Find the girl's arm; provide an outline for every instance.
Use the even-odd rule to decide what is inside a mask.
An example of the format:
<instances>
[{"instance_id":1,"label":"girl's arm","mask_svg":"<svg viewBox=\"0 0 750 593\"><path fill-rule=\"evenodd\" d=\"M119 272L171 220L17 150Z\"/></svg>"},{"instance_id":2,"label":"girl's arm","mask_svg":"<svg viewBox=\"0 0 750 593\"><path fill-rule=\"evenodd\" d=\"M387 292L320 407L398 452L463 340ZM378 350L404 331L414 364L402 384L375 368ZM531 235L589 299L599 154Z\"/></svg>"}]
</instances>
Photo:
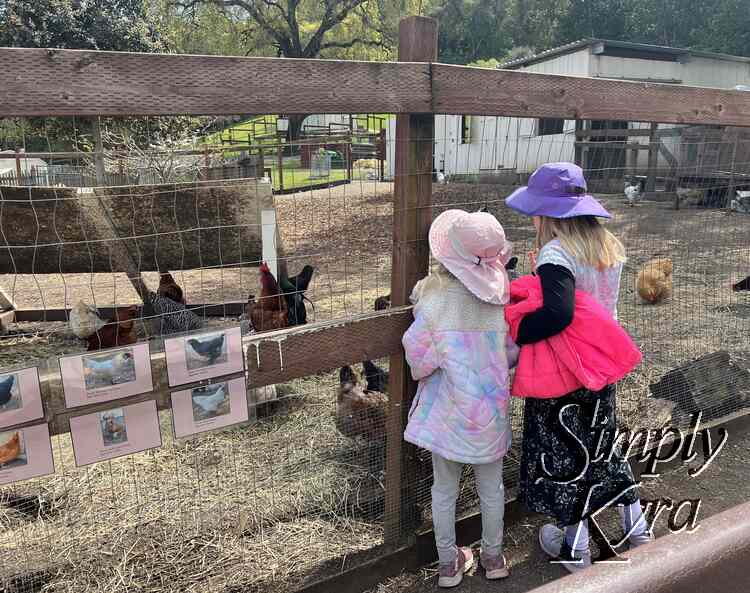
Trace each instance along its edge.
<instances>
[{"instance_id":1,"label":"girl's arm","mask_svg":"<svg viewBox=\"0 0 750 593\"><path fill-rule=\"evenodd\" d=\"M514 367L518 364L518 359L520 352L519 346L513 340L509 333L506 336L506 345L505 343L507 362L509 370Z\"/></svg>"},{"instance_id":2,"label":"girl's arm","mask_svg":"<svg viewBox=\"0 0 750 593\"><path fill-rule=\"evenodd\" d=\"M418 381L430 375L439 368L439 356L433 340L433 335L422 316L417 315L415 320L403 336L402 341L405 351L406 359L411 369L412 377Z\"/></svg>"},{"instance_id":3,"label":"girl's arm","mask_svg":"<svg viewBox=\"0 0 750 593\"><path fill-rule=\"evenodd\" d=\"M575 305L575 278L569 269L563 266L552 264L543 264L535 270L541 281L543 296L543 307L525 316L520 323L517 338L518 344L530 344L546 339L561 332L572 322Z\"/></svg>"}]
</instances>

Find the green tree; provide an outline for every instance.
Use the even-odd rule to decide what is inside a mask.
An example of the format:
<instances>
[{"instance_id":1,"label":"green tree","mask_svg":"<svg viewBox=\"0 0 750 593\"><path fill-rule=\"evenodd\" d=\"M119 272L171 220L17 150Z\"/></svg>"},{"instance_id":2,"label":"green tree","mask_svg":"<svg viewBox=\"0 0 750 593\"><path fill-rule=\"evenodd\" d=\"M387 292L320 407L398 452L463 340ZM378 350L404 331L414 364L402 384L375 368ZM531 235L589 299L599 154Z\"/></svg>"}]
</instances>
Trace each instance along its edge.
<instances>
[{"instance_id":1,"label":"green tree","mask_svg":"<svg viewBox=\"0 0 750 593\"><path fill-rule=\"evenodd\" d=\"M143 0L5 0L0 17L0 45L18 47L49 47L75 49L90 49L124 51L152 51L163 48L158 32L149 24Z\"/></svg>"}]
</instances>

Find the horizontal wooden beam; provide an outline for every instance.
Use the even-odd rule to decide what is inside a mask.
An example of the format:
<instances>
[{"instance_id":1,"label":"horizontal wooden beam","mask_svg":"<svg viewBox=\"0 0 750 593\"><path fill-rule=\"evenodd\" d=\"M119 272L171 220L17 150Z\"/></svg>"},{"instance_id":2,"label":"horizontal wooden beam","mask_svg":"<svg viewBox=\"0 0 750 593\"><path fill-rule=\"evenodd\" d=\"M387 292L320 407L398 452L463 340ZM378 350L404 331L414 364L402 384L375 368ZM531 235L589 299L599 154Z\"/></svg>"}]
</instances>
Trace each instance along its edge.
<instances>
[{"instance_id":1,"label":"horizontal wooden beam","mask_svg":"<svg viewBox=\"0 0 750 593\"><path fill-rule=\"evenodd\" d=\"M649 146L648 144L641 144L636 142L614 141L576 141L575 146L595 149L600 148L630 150L648 150Z\"/></svg>"},{"instance_id":2,"label":"horizontal wooden beam","mask_svg":"<svg viewBox=\"0 0 750 593\"><path fill-rule=\"evenodd\" d=\"M616 137L650 137L651 133L651 129L643 129L634 128L630 129L584 129L575 131L576 137L581 138ZM683 128L669 128L657 130L657 137L673 137L682 136Z\"/></svg>"},{"instance_id":3,"label":"horizontal wooden beam","mask_svg":"<svg viewBox=\"0 0 750 593\"><path fill-rule=\"evenodd\" d=\"M383 312L371 313L346 322L337 321L305 326L301 328L258 334L250 337L247 347L247 365L250 388L274 384L363 361L386 357L401 351L401 338L412 321L411 307L402 307Z\"/></svg>"},{"instance_id":4,"label":"horizontal wooden beam","mask_svg":"<svg viewBox=\"0 0 750 593\"><path fill-rule=\"evenodd\" d=\"M422 112L430 110L429 64L203 56L47 49L1 48L0 55L3 72L0 88L0 117L27 116L221 115L253 113L383 113Z\"/></svg>"},{"instance_id":5,"label":"horizontal wooden beam","mask_svg":"<svg viewBox=\"0 0 750 593\"><path fill-rule=\"evenodd\" d=\"M222 115L244 113L428 113L655 122L666 123L750 126L750 93L679 85L555 75L439 64L227 57L23 48L0 48L0 61L3 65L3 83L0 87L0 117L47 116L71 116Z\"/></svg>"},{"instance_id":6,"label":"horizontal wooden beam","mask_svg":"<svg viewBox=\"0 0 750 593\"><path fill-rule=\"evenodd\" d=\"M247 353L247 375L250 406L257 405L252 390L367 360L386 357L401 350L401 338L412 320L411 307L404 307L387 311L369 313L352 319L305 325L280 331L254 334L243 337L243 345ZM125 405L154 399L159 410L171 409L171 392L189 389L191 384L172 389L168 386L165 356L152 345L151 362L154 390L149 393L98 404L92 404L71 409L66 409L59 366L56 358L39 367L46 419L53 435L69 432L70 418L108 409L116 405ZM40 422L36 421L19 426L28 426Z\"/></svg>"},{"instance_id":7,"label":"horizontal wooden beam","mask_svg":"<svg viewBox=\"0 0 750 593\"><path fill-rule=\"evenodd\" d=\"M433 64L433 112L447 114L492 115L547 118L636 121L683 124L688 123L722 125L750 126L750 93L715 89L522 72L516 71Z\"/></svg>"},{"instance_id":8,"label":"horizontal wooden beam","mask_svg":"<svg viewBox=\"0 0 750 593\"><path fill-rule=\"evenodd\" d=\"M246 305L246 301L231 301L226 303L216 304L190 304L186 307L200 316L217 317L234 317L242 314ZM55 309L24 309L16 310L15 320L19 322L42 322L65 321L69 319L70 309L66 308L59 308ZM127 306L129 305L120 305L113 307L99 307L98 312L101 317L105 319L110 319L114 317L115 309Z\"/></svg>"}]
</instances>

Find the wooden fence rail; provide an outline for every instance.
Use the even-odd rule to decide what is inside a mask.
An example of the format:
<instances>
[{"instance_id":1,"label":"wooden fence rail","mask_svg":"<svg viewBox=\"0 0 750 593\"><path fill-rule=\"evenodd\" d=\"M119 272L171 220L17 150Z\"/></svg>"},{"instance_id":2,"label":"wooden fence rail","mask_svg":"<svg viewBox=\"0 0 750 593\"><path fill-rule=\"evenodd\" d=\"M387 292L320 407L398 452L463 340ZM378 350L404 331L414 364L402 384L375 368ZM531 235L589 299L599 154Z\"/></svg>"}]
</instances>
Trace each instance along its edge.
<instances>
[{"instance_id":1,"label":"wooden fence rail","mask_svg":"<svg viewBox=\"0 0 750 593\"><path fill-rule=\"evenodd\" d=\"M46 49L0 48L0 61L4 66L4 78L0 93L0 117L69 116L224 115L242 113L432 113L603 120L610 119L648 122L750 126L750 93L675 85L543 74L440 64L226 57Z\"/></svg>"}]
</instances>

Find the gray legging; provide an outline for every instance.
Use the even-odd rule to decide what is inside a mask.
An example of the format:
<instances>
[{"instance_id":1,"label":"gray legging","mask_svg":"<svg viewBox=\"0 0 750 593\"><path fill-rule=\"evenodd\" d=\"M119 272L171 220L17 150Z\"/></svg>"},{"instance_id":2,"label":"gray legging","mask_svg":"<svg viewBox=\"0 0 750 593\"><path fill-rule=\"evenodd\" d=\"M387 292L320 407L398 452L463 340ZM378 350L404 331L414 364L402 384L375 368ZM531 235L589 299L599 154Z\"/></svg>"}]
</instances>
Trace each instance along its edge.
<instances>
[{"instance_id":1,"label":"gray legging","mask_svg":"<svg viewBox=\"0 0 750 593\"><path fill-rule=\"evenodd\" d=\"M455 516L460 478L464 464L448 460L433 453L432 458L434 474L434 481L432 489L432 503L433 523L440 564L450 564L454 561L456 553ZM482 520L482 554L495 556L502 553L504 507L504 489L502 475L502 458L495 462L473 466L477 490L480 500Z\"/></svg>"}]
</instances>

